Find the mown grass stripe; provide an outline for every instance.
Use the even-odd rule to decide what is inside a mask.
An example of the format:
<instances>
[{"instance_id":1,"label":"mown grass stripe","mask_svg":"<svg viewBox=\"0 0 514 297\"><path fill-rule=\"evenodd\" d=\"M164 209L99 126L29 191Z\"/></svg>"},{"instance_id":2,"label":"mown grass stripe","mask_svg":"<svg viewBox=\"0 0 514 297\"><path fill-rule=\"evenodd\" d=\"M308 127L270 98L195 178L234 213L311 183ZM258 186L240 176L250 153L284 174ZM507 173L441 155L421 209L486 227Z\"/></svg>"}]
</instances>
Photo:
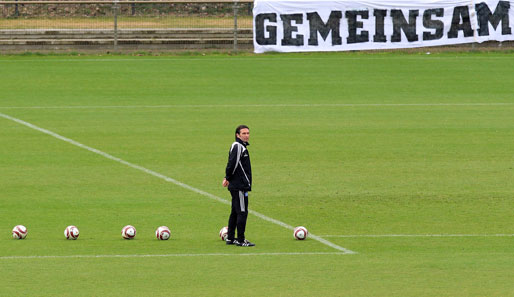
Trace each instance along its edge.
<instances>
[{"instance_id":1,"label":"mown grass stripe","mask_svg":"<svg viewBox=\"0 0 514 297\"><path fill-rule=\"evenodd\" d=\"M277 108L286 107L394 107L425 106L429 107L432 106L436 107L441 106L512 106L514 103L389 103L343 103L339 104L336 103L332 104L253 104L239 105L217 104L205 104L163 105L129 105L97 106L0 106L0 109L133 109L142 108L146 109L173 108L231 108L254 107L258 108L263 107L279 107Z\"/></svg>"}]
</instances>

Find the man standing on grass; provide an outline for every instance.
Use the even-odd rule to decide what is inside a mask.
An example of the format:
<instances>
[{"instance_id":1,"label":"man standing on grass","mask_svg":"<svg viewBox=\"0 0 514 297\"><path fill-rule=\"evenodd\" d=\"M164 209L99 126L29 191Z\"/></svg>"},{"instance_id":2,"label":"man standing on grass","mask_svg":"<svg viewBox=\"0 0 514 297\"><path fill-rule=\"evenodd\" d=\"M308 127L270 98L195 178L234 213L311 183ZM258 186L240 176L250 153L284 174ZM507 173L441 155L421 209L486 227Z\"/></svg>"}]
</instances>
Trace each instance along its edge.
<instances>
[{"instance_id":1,"label":"man standing on grass","mask_svg":"<svg viewBox=\"0 0 514 297\"><path fill-rule=\"evenodd\" d=\"M226 245L234 245L246 247L256 246L245 238L245 230L248 213L248 193L251 189L252 178L250 158L247 148L250 134L248 125L241 125L236 128L235 135L235 141L230 148L225 177L222 183L223 187L228 187L232 197L231 210L228 223L228 233L226 241ZM237 238L235 238L235 231L237 228Z\"/></svg>"}]
</instances>

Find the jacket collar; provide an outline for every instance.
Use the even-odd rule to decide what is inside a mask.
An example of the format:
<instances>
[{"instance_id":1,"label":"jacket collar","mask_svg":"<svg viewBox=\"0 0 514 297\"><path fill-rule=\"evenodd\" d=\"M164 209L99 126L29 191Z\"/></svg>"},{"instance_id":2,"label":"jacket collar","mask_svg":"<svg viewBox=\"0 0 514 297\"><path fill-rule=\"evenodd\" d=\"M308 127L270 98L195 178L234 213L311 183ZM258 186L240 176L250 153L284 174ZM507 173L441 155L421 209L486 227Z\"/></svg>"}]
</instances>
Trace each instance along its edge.
<instances>
[{"instance_id":1,"label":"jacket collar","mask_svg":"<svg viewBox=\"0 0 514 297\"><path fill-rule=\"evenodd\" d=\"M237 142L245 146L245 147L251 145L247 142L245 142L236 136L236 142Z\"/></svg>"}]
</instances>

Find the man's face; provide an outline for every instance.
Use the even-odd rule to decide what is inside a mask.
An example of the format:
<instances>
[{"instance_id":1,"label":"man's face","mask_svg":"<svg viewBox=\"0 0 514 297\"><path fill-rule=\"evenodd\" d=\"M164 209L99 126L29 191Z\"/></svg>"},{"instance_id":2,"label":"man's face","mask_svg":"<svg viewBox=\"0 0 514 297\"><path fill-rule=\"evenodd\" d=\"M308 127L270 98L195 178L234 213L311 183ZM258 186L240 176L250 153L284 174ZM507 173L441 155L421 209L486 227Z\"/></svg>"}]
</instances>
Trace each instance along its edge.
<instances>
[{"instance_id":1,"label":"man's face","mask_svg":"<svg viewBox=\"0 0 514 297\"><path fill-rule=\"evenodd\" d=\"M237 133L237 137L243 141L246 142L248 142L250 135L249 129L245 128L241 129L240 131L238 135Z\"/></svg>"}]
</instances>

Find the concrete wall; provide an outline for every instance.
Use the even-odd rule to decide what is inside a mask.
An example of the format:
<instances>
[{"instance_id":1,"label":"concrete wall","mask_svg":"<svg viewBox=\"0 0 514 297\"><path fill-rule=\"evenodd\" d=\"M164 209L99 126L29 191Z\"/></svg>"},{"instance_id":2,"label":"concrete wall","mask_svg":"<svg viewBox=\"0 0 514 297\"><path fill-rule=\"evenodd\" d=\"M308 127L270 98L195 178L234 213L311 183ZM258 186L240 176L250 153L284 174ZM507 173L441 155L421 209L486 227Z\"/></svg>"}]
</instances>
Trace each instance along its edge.
<instances>
[{"instance_id":1,"label":"concrete wall","mask_svg":"<svg viewBox=\"0 0 514 297\"><path fill-rule=\"evenodd\" d=\"M234 31L230 29L122 29L117 31L117 46L115 46L115 30L95 29L39 29L33 30L15 29L0 30L0 50L5 52L14 51L78 51L82 50L91 51L110 51L159 50L163 51L170 50L205 49L223 49L230 50L234 49ZM252 29L238 29L237 36L237 50L253 50Z\"/></svg>"}]
</instances>

